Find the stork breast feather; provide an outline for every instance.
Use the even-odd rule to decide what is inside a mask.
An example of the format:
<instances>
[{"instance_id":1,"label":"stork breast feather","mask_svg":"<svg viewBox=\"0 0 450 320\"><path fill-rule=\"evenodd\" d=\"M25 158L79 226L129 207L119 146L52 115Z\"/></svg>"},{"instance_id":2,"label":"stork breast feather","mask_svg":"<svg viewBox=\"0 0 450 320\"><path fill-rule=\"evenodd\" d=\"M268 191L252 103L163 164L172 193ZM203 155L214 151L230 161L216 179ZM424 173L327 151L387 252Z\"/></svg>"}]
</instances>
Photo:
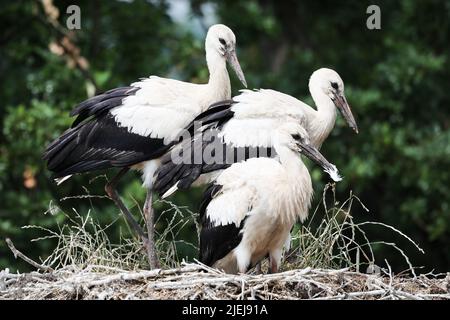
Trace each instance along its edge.
<instances>
[{"instance_id":1,"label":"stork breast feather","mask_svg":"<svg viewBox=\"0 0 450 320\"><path fill-rule=\"evenodd\" d=\"M226 143L238 147L250 146L255 147L259 146L262 147L267 147L272 146L272 142L273 130L275 121L272 119L235 119L233 118L226 123L220 133Z\"/></svg>"},{"instance_id":2,"label":"stork breast feather","mask_svg":"<svg viewBox=\"0 0 450 320\"><path fill-rule=\"evenodd\" d=\"M111 111L111 113L120 126L127 127L130 132L144 136L148 136L154 138L166 138L170 141L175 138L179 131L189 124L190 120L196 115L196 106L193 106L193 101L185 101L179 99L170 104L142 104L137 97L129 97L137 99L127 99L122 106Z\"/></svg>"},{"instance_id":3,"label":"stork breast feather","mask_svg":"<svg viewBox=\"0 0 450 320\"><path fill-rule=\"evenodd\" d=\"M239 95L232 99L237 102L233 105L232 109L235 114L235 118L247 118L258 117L283 118L287 116L295 118L298 121L304 121L305 117L304 111L302 107L303 102L291 96L274 90L266 89L261 89L256 91L245 90Z\"/></svg>"},{"instance_id":4,"label":"stork breast feather","mask_svg":"<svg viewBox=\"0 0 450 320\"><path fill-rule=\"evenodd\" d=\"M138 104L163 105L170 108L171 107L178 108L174 103L182 99L189 100L193 99L199 92L201 85L190 83L172 79L162 78L155 75L138 82L133 83L132 86L141 88L134 97L138 100ZM133 99L128 99L126 100L137 101Z\"/></svg>"},{"instance_id":5,"label":"stork breast feather","mask_svg":"<svg viewBox=\"0 0 450 320\"><path fill-rule=\"evenodd\" d=\"M209 204L207 210L207 214L210 220L216 225L224 225L233 223L239 226L241 222L248 214L253 214L262 207L270 213L274 213L273 208L269 208L265 200L270 198L273 188L273 183L277 183L278 179L282 178L281 166L276 160L268 158L252 158L243 162L234 164L220 174L217 178L216 183L223 186L220 191Z\"/></svg>"}]
</instances>

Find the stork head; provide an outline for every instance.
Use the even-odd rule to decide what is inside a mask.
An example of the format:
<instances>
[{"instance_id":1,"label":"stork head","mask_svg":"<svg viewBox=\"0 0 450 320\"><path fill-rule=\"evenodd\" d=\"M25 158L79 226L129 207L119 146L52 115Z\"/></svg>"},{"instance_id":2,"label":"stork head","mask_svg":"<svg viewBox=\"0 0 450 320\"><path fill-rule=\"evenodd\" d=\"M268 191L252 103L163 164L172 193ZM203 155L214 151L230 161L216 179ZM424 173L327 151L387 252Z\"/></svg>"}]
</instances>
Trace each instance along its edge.
<instances>
[{"instance_id":1,"label":"stork head","mask_svg":"<svg viewBox=\"0 0 450 320\"><path fill-rule=\"evenodd\" d=\"M305 156L321 167L330 177L333 181L337 182L342 180L342 178L339 174L338 169L323 156L317 148L310 143L308 134L304 127L297 122L292 122L288 121L282 123L277 129L274 136L276 140L274 144L275 145L287 146L290 150Z\"/></svg>"},{"instance_id":2,"label":"stork head","mask_svg":"<svg viewBox=\"0 0 450 320\"><path fill-rule=\"evenodd\" d=\"M242 70L236 54L236 38L234 34L230 28L222 24L217 24L210 27L207 34L205 42L205 48L206 52L214 52L227 61L231 66L235 72L237 76L244 86L247 87L246 79Z\"/></svg>"},{"instance_id":3,"label":"stork head","mask_svg":"<svg viewBox=\"0 0 450 320\"><path fill-rule=\"evenodd\" d=\"M319 91L324 94L332 100L335 105L339 110L351 128L358 134L358 129L356 121L353 115L350 107L345 97L344 90L344 85L343 81L336 71L326 68L322 68L315 71L312 75L309 82L309 87L311 92Z\"/></svg>"}]
</instances>

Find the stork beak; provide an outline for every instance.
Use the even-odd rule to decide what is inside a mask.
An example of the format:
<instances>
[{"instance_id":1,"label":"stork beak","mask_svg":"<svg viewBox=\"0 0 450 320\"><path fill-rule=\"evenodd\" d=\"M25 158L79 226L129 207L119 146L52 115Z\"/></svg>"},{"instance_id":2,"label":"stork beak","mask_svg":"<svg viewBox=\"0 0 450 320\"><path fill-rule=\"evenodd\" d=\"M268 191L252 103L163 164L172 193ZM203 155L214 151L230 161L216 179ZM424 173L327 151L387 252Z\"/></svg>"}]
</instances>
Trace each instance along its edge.
<instances>
[{"instance_id":1,"label":"stork beak","mask_svg":"<svg viewBox=\"0 0 450 320\"><path fill-rule=\"evenodd\" d=\"M339 173L335 165L331 164L319 151L318 149L311 145L297 140L297 143L300 148L300 153L304 155L320 166L330 177L333 181L337 182L343 180Z\"/></svg>"},{"instance_id":2,"label":"stork beak","mask_svg":"<svg viewBox=\"0 0 450 320\"><path fill-rule=\"evenodd\" d=\"M353 115L350 107L348 104L346 99L344 95L340 93L335 93L334 98L332 99L337 108L338 108L350 127L357 133L359 132L358 129L356 121Z\"/></svg>"},{"instance_id":3,"label":"stork beak","mask_svg":"<svg viewBox=\"0 0 450 320\"><path fill-rule=\"evenodd\" d=\"M234 50L230 51L227 51L226 56L226 58L228 62L231 66L235 72L238 78L247 89L247 83L243 72L241 68L240 64L236 55L236 51Z\"/></svg>"}]
</instances>

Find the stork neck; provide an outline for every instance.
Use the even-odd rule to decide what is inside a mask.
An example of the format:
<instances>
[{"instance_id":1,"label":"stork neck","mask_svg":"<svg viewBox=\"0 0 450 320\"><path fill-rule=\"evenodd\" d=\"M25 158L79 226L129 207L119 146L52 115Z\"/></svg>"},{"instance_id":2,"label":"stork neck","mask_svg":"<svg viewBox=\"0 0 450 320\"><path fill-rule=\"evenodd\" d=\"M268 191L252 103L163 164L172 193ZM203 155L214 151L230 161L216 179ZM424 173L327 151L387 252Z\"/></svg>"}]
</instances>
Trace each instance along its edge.
<instances>
[{"instance_id":1,"label":"stork neck","mask_svg":"<svg viewBox=\"0 0 450 320\"><path fill-rule=\"evenodd\" d=\"M322 90L316 90L311 87L310 92L315 104L317 109L313 114L313 118L309 123L310 131L309 129L311 143L312 142L316 147L320 147L323 142L328 136L333 128L335 124L336 116L336 108L331 98L326 95Z\"/></svg>"},{"instance_id":2,"label":"stork neck","mask_svg":"<svg viewBox=\"0 0 450 320\"><path fill-rule=\"evenodd\" d=\"M311 177L307 168L303 162L299 154L286 146L275 147L279 157L279 160L284 169L285 174L282 176L285 180L283 192L285 210L282 217L292 222L298 219L303 222L308 215L308 211L313 193Z\"/></svg>"},{"instance_id":3,"label":"stork neck","mask_svg":"<svg viewBox=\"0 0 450 320\"><path fill-rule=\"evenodd\" d=\"M275 146L275 149L278 155L280 163L290 172L289 177L292 177L294 179L305 172L305 170L307 171L306 167L301 159L300 155L289 148L285 146Z\"/></svg>"},{"instance_id":4,"label":"stork neck","mask_svg":"<svg viewBox=\"0 0 450 320\"><path fill-rule=\"evenodd\" d=\"M207 64L210 76L209 77L209 83L208 81L209 90L217 95L217 100L231 99L231 87L230 80L227 69L226 65L226 61L225 57L214 51L212 52L207 52L206 55Z\"/></svg>"}]
</instances>

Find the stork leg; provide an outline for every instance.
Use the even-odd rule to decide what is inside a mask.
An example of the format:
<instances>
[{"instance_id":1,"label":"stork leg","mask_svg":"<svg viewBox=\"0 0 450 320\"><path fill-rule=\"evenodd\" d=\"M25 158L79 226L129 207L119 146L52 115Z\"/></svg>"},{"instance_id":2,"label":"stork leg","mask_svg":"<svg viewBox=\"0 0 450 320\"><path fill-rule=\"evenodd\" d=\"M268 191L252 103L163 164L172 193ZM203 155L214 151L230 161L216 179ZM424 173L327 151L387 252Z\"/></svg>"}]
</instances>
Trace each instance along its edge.
<instances>
[{"instance_id":1,"label":"stork leg","mask_svg":"<svg viewBox=\"0 0 450 320\"><path fill-rule=\"evenodd\" d=\"M270 264L269 268L269 272L272 273L277 273L279 269L280 263L281 262L282 250L280 249L278 249L271 252L270 251L269 258L269 264Z\"/></svg>"},{"instance_id":2,"label":"stork leg","mask_svg":"<svg viewBox=\"0 0 450 320\"><path fill-rule=\"evenodd\" d=\"M144 232L122 201L120 197L117 192L116 187L118 182L123 175L128 172L129 168L123 168L118 174L111 179L105 186L105 190L108 196L113 200L116 205L120 210L124 216L127 222L131 229L135 231L135 232L143 243L146 248L148 247L148 240Z\"/></svg>"},{"instance_id":3,"label":"stork leg","mask_svg":"<svg viewBox=\"0 0 450 320\"><path fill-rule=\"evenodd\" d=\"M262 274L262 262L258 262L256 265L254 271L255 269L255 274L259 275Z\"/></svg>"},{"instance_id":4,"label":"stork leg","mask_svg":"<svg viewBox=\"0 0 450 320\"><path fill-rule=\"evenodd\" d=\"M155 269L160 267L159 261L157 256L155 240L154 216L154 212L152 202L152 190L148 188L146 198L143 210L144 212L144 216L146 221L148 241L147 252L151 269Z\"/></svg>"},{"instance_id":5,"label":"stork leg","mask_svg":"<svg viewBox=\"0 0 450 320\"><path fill-rule=\"evenodd\" d=\"M276 261L274 260L276 259L270 258L269 261L270 262L269 273L277 273L278 271L278 265Z\"/></svg>"}]
</instances>

